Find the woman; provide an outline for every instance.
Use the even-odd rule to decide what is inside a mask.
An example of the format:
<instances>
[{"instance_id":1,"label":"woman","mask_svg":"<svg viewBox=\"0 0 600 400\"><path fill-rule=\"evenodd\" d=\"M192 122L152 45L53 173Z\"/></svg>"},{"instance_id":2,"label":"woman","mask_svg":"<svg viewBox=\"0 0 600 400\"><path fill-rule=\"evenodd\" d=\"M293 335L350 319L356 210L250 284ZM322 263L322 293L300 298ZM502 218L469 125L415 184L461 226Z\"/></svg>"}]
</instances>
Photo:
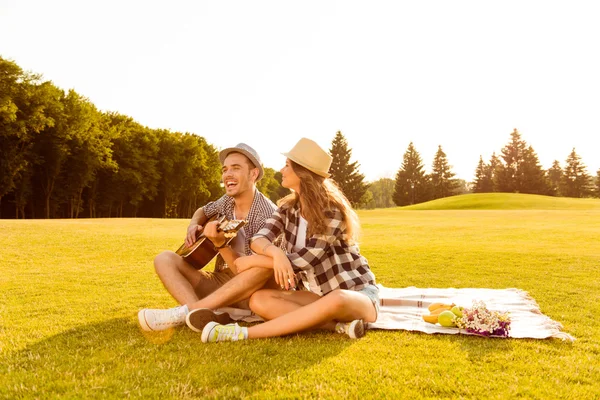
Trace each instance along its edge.
<instances>
[{"instance_id":1,"label":"woman","mask_svg":"<svg viewBox=\"0 0 600 400\"><path fill-rule=\"evenodd\" d=\"M255 254L237 259L235 263L238 271L254 268L273 268L275 281L284 289L294 289L297 282L296 271L309 291L289 291L266 289L255 292L250 299L250 307L257 314L264 318L267 322L246 328L236 324L222 325L212 321L202 329L202 342L231 341L279 336L316 328L334 329L353 338L364 336L364 322L375 322L379 304L378 291L374 276L355 243L359 228L358 218L344 195L329 177L328 172L332 158L313 141L303 138L286 154L286 165L281 169L283 186L294 192L282 200L278 209L259 232L253 237L251 247ZM272 243L282 232L285 236L287 253Z\"/></svg>"}]
</instances>

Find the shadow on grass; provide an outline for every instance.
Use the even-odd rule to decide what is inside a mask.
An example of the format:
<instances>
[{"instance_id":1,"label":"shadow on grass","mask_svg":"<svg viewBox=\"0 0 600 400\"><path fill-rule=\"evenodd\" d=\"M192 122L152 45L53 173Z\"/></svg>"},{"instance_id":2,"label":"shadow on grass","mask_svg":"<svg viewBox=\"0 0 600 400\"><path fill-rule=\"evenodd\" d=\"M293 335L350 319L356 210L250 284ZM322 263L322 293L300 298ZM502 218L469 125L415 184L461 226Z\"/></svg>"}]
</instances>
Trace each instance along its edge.
<instances>
[{"instance_id":1,"label":"shadow on grass","mask_svg":"<svg viewBox=\"0 0 600 400\"><path fill-rule=\"evenodd\" d=\"M138 327L137 320L132 317L115 319L75 328L33 344L20 351L3 355L4 377L0 378L0 397L14 398L23 397L122 397L126 396L173 397L245 397L274 385L279 380L335 356L352 344L351 340L332 333L313 333L273 339L227 343L205 344L200 341L200 335L184 327L153 335L142 333Z\"/></svg>"}]
</instances>

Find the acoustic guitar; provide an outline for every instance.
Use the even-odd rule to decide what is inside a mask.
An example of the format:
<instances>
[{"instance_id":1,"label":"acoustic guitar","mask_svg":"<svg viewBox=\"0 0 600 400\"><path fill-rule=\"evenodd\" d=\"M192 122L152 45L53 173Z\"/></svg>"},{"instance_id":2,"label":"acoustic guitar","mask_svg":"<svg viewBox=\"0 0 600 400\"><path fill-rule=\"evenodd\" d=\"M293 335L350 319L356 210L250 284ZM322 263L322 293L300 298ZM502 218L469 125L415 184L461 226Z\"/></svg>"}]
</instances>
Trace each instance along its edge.
<instances>
[{"instance_id":1,"label":"acoustic guitar","mask_svg":"<svg viewBox=\"0 0 600 400\"><path fill-rule=\"evenodd\" d=\"M195 242L189 247L184 242L175 253L181 256L191 265L196 269L199 270L205 266L217 255L218 251L210 240L204 236L203 232L198 235L198 236ZM219 220L217 231L223 232L226 238L226 243L229 244L237 234L240 229L247 224L247 220L227 220L223 215ZM214 220L216 218L213 218L208 221Z\"/></svg>"}]
</instances>

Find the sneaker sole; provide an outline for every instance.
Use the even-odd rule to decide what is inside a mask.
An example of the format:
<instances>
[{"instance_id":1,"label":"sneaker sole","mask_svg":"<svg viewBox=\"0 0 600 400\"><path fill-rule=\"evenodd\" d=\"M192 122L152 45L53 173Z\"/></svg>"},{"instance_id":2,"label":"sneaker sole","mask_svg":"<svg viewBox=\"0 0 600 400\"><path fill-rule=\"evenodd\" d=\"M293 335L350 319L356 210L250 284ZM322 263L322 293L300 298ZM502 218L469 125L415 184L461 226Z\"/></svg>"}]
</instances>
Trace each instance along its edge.
<instances>
[{"instance_id":1,"label":"sneaker sole","mask_svg":"<svg viewBox=\"0 0 600 400\"><path fill-rule=\"evenodd\" d=\"M363 337L365 333L365 329L364 324L362 320L357 320L352 322L350 326L349 333L348 332L349 337L353 339L357 339Z\"/></svg>"},{"instance_id":2,"label":"sneaker sole","mask_svg":"<svg viewBox=\"0 0 600 400\"><path fill-rule=\"evenodd\" d=\"M203 332L205 326L211 322L215 322L222 325L225 325L231 322L231 319L228 313L225 312L221 313L216 313L209 309L196 309L187 314L186 319L186 323L189 328L196 332Z\"/></svg>"},{"instance_id":3,"label":"sneaker sole","mask_svg":"<svg viewBox=\"0 0 600 400\"><path fill-rule=\"evenodd\" d=\"M142 330L147 331L153 331L148 324L145 317L145 309L143 309L138 312L138 321Z\"/></svg>"},{"instance_id":4,"label":"sneaker sole","mask_svg":"<svg viewBox=\"0 0 600 400\"><path fill-rule=\"evenodd\" d=\"M211 321L212 322L208 322L202 331L201 338L202 343L207 343L209 340L210 332L213 330L214 326L219 325L217 322Z\"/></svg>"}]
</instances>

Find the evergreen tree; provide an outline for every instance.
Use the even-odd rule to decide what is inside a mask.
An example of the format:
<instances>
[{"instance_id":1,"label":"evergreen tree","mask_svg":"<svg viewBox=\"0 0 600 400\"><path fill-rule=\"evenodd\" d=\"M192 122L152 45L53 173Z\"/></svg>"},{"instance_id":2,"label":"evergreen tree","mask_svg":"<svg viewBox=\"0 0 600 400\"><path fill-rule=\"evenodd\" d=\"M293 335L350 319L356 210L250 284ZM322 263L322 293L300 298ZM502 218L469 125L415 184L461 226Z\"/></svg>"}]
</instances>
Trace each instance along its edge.
<instances>
[{"instance_id":1,"label":"evergreen tree","mask_svg":"<svg viewBox=\"0 0 600 400\"><path fill-rule=\"evenodd\" d=\"M590 177L586 170L586 166L582 163L581 158L575 151L574 147L572 151L566 159L566 164L563 175L563 187L561 191L565 197L574 197L579 198L584 197L590 193Z\"/></svg>"},{"instance_id":2,"label":"evergreen tree","mask_svg":"<svg viewBox=\"0 0 600 400\"><path fill-rule=\"evenodd\" d=\"M539 194L547 194L549 191L549 186L545 172L540 165L538 157L532 146L529 146L524 149L523 153L522 162L519 168L520 184L520 193Z\"/></svg>"},{"instance_id":3,"label":"evergreen tree","mask_svg":"<svg viewBox=\"0 0 600 400\"><path fill-rule=\"evenodd\" d=\"M561 195L560 188L561 188L561 184L563 177L563 173L562 169L558 160L554 160L552 167L548 169L547 173L549 188L548 194L552 196L557 196Z\"/></svg>"},{"instance_id":4,"label":"evergreen tree","mask_svg":"<svg viewBox=\"0 0 600 400\"><path fill-rule=\"evenodd\" d=\"M531 146L524 141L516 128L511 134L510 142L501 150L501 157L504 162L499 164L495 169L496 174L495 181L495 191L518 193L545 193L548 191L545 174L539 163L537 155Z\"/></svg>"},{"instance_id":5,"label":"evergreen tree","mask_svg":"<svg viewBox=\"0 0 600 400\"><path fill-rule=\"evenodd\" d=\"M520 192L521 180L520 172L521 168L520 167L523 161L523 153L526 147L526 143L521 138L521 136L516 127L511 134L511 140L501 151L501 156L504 162L498 170L497 179L497 189L501 192Z\"/></svg>"},{"instance_id":6,"label":"evergreen tree","mask_svg":"<svg viewBox=\"0 0 600 400\"><path fill-rule=\"evenodd\" d=\"M364 175L358 172L359 165L357 161L350 163L352 150L348 146L348 142L339 130L332 141L332 146L329 152L333 159L329 172L332 178L338 185L353 206L358 206L361 202L363 196L369 187L364 181Z\"/></svg>"},{"instance_id":7,"label":"evergreen tree","mask_svg":"<svg viewBox=\"0 0 600 400\"><path fill-rule=\"evenodd\" d=\"M488 178L491 183L491 187L490 192L498 192L498 178L502 173L503 169L503 165L497 155L493 152L488 165L486 173Z\"/></svg>"},{"instance_id":8,"label":"evergreen tree","mask_svg":"<svg viewBox=\"0 0 600 400\"><path fill-rule=\"evenodd\" d=\"M446 154L443 151L441 145L439 145L433 161L431 177L432 191L432 195L433 199L447 197L453 195L456 188L456 181L454 178L455 174L452 172L451 167L448 162Z\"/></svg>"},{"instance_id":9,"label":"evergreen tree","mask_svg":"<svg viewBox=\"0 0 600 400\"><path fill-rule=\"evenodd\" d=\"M481 154L475 173L475 179L473 189L473 193L484 193L491 192L493 187L493 183L490 174L490 169L489 165L485 164L483 160Z\"/></svg>"},{"instance_id":10,"label":"evergreen tree","mask_svg":"<svg viewBox=\"0 0 600 400\"><path fill-rule=\"evenodd\" d=\"M496 167L496 177L495 182L497 191L502 192L517 192L517 171L518 165L521 160L522 152L525 146L518 131L515 128L512 133L510 142L502 148L501 153L502 162Z\"/></svg>"},{"instance_id":11,"label":"evergreen tree","mask_svg":"<svg viewBox=\"0 0 600 400\"><path fill-rule=\"evenodd\" d=\"M600 168L597 172L595 186L595 197L596 197L600 198Z\"/></svg>"},{"instance_id":12,"label":"evergreen tree","mask_svg":"<svg viewBox=\"0 0 600 400\"><path fill-rule=\"evenodd\" d=\"M427 182L424 170L424 166L420 155L416 150L411 141L403 157L403 162L399 170L396 175L395 186L393 201L399 206L415 204L426 200L426 188Z\"/></svg>"}]
</instances>

